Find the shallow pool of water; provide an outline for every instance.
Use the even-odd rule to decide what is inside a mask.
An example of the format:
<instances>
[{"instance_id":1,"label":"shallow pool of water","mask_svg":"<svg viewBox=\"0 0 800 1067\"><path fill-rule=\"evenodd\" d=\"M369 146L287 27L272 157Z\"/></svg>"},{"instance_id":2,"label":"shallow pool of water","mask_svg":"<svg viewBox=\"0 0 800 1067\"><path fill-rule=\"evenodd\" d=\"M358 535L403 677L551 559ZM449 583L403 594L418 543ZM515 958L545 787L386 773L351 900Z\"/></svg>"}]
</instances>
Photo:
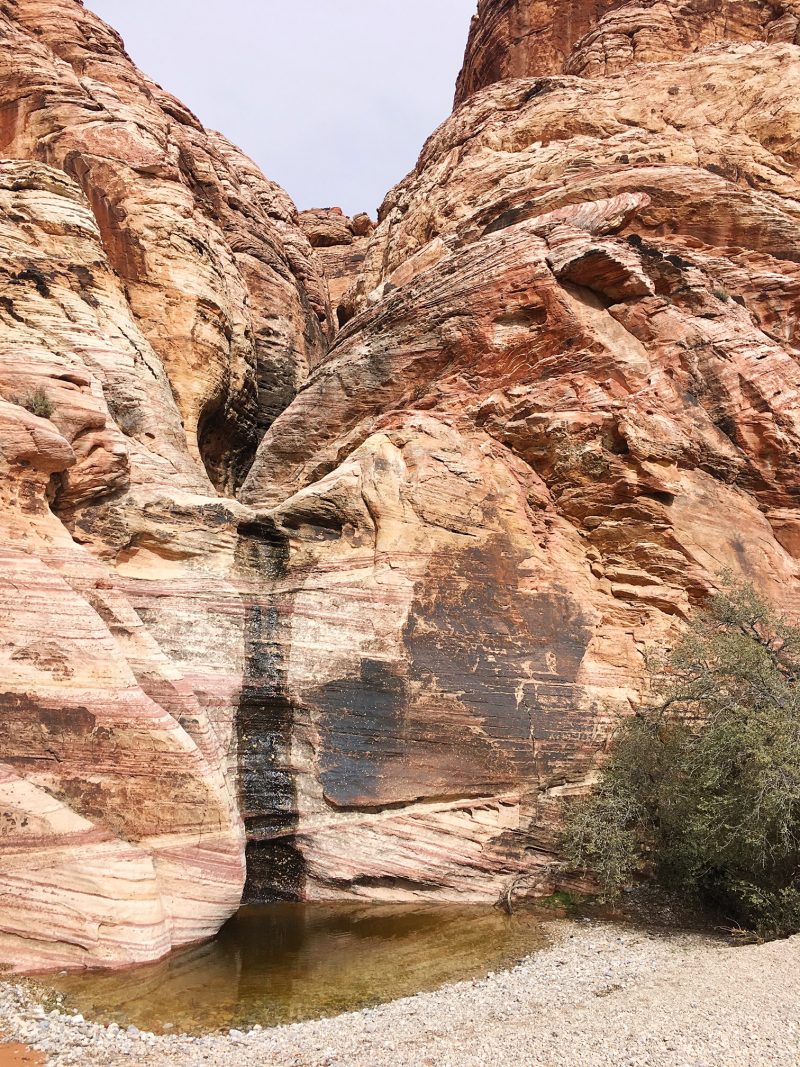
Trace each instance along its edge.
<instances>
[{"instance_id":1,"label":"shallow pool of water","mask_svg":"<svg viewBox=\"0 0 800 1067\"><path fill-rule=\"evenodd\" d=\"M541 915L521 910L511 916L490 907L323 904L278 904L244 908L225 926L215 941L176 952L160 963L122 972L93 972L62 977L52 984L65 995L67 1006L77 1008L87 1019L105 1023L134 1024L144 1031L201 1033L220 1029L275 1025L355 1010L506 967L547 944Z\"/></svg>"}]
</instances>

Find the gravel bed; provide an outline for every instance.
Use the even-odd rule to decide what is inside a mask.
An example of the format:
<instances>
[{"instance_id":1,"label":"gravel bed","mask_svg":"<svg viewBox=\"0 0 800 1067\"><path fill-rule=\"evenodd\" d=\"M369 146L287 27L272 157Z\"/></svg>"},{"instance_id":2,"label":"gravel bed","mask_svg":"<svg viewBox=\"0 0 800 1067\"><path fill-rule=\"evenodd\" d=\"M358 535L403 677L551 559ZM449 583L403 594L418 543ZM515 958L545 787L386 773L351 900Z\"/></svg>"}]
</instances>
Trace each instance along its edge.
<instances>
[{"instance_id":1,"label":"gravel bed","mask_svg":"<svg viewBox=\"0 0 800 1067\"><path fill-rule=\"evenodd\" d=\"M691 1067L799 1067L800 1052L800 938L759 946L734 947L698 934L644 932L612 924L580 921L552 923L553 945L511 970L332 1019L202 1037L161 1036L104 1027L38 1007L25 983L0 983L0 1032L44 1051L52 1067L103 1065L174 1065L180 1067L441 1067Z\"/></svg>"}]
</instances>

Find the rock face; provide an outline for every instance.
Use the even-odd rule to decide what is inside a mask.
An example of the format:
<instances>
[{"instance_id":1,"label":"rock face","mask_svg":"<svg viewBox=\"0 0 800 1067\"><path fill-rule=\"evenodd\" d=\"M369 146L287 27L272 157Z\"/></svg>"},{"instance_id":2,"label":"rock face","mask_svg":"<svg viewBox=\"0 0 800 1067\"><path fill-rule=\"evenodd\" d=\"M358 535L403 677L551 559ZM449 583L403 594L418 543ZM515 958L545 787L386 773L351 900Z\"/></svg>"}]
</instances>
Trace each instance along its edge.
<instances>
[{"instance_id":1,"label":"rock face","mask_svg":"<svg viewBox=\"0 0 800 1067\"><path fill-rule=\"evenodd\" d=\"M300 227L317 253L317 258L322 265L327 282L331 307L336 311L342 303L345 295L356 282L366 255L368 239L374 231L376 225L365 212L349 219L339 208L303 211L299 216Z\"/></svg>"},{"instance_id":2,"label":"rock face","mask_svg":"<svg viewBox=\"0 0 800 1067\"><path fill-rule=\"evenodd\" d=\"M0 0L0 461L2 468L0 611L0 961L18 969L139 962L212 932L239 903L247 863L247 898L493 899L518 871L541 867L540 890L549 890L562 798L587 788L614 717L641 698L647 644L670 638L727 567L752 579L787 610L798 611L800 416L800 60L798 4L747 0L533 3L483 0L473 24L455 112L426 143L415 171L386 196L377 225L330 209L302 213L243 156L132 67L116 35L73 0Z\"/></svg>"},{"instance_id":3,"label":"rock face","mask_svg":"<svg viewBox=\"0 0 800 1067\"><path fill-rule=\"evenodd\" d=\"M79 185L91 206L110 265L121 277L132 313L168 373L194 457L202 459L215 486L229 490L240 482L265 427L289 400L321 350L330 319L323 284L288 198L220 135L206 133L192 113L133 68L116 34L74 0L26 0L1 4L3 41L0 63L0 155L35 160L63 170Z\"/></svg>"},{"instance_id":4,"label":"rock face","mask_svg":"<svg viewBox=\"0 0 800 1067\"><path fill-rule=\"evenodd\" d=\"M588 76L611 74L635 64L660 63L699 51L716 42L783 41L796 44L800 10L794 0L644 0L567 0L558 6L542 0L478 0L478 14L473 18L463 67L457 83L456 107L477 91L504 79L573 74Z\"/></svg>"},{"instance_id":5,"label":"rock face","mask_svg":"<svg viewBox=\"0 0 800 1067\"><path fill-rule=\"evenodd\" d=\"M238 904L244 879L244 839L230 766L243 675L249 598L261 579L250 570L250 513L233 499L217 498L212 481L223 490L241 481L263 431L320 356L331 321L324 278L289 200L233 148L135 70L115 34L73 0L0 3L0 346L0 603L0 964L17 969L128 963L156 958L171 947L211 935Z\"/></svg>"},{"instance_id":6,"label":"rock face","mask_svg":"<svg viewBox=\"0 0 800 1067\"><path fill-rule=\"evenodd\" d=\"M569 0L559 6L540 0L479 0L477 13L473 18L463 67L457 82L455 102L458 107L473 93L491 84L506 79L556 74L561 72L577 41L595 27L603 15L616 8L629 5L623 0Z\"/></svg>"},{"instance_id":7,"label":"rock face","mask_svg":"<svg viewBox=\"0 0 800 1067\"><path fill-rule=\"evenodd\" d=\"M764 3L531 4L482 2L460 84L461 106L427 142L416 170L386 197L356 288L345 298L347 323L324 360L265 436L241 495L250 506L269 509L281 544L274 646L283 650L277 700L289 742L278 746L287 788L280 817L254 792L250 832L285 858L285 841L300 855L287 868L308 895L493 897L518 869L541 863L545 890L561 796L586 788L614 715L640 699L647 645L669 638L727 568L751 578L788 610L798 610L798 397L800 52L792 8Z\"/></svg>"}]
</instances>

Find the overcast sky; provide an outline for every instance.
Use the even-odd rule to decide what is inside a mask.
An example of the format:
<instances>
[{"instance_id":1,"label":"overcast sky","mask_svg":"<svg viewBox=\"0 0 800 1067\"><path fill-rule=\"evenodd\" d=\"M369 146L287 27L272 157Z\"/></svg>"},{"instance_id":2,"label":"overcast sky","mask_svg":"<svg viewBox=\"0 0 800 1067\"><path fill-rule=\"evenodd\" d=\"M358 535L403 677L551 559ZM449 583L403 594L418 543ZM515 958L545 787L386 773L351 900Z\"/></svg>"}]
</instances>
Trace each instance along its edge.
<instances>
[{"instance_id":1,"label":"overcast sky","mask_svg":"<svg viewBox=\"0 0 800 1067\"><path fill-rule=\"evenodd\" d=\"M85 0L86 6L116 28L125 39L129 54L143 71L186 103L206 126L218 129L255 159L268 176L286 188L300 208L340 206L350 215L367 209L373 215L385 193L413 167L425 139L448 114L476 0L226 0Z\"/></svg>"}]
</instances>

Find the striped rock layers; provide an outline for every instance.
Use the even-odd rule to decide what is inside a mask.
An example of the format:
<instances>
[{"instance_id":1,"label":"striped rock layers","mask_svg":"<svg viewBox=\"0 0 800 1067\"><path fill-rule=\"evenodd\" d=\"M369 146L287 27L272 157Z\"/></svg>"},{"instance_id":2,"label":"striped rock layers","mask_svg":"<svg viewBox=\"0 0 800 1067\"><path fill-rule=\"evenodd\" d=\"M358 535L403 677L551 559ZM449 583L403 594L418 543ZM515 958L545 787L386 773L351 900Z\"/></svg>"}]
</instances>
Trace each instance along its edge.
<instances>
[{"instance_id":1,"label":"striped rock layers","mask_svg":"<svg viewBox=\"0 0 800 1067\"><path fill-rule=\"evenodd\" d=\"M73 0L0 1L0 555L0 960L17 968L136 963L213 932L241 900L273 897L492 900L517 873L540 869L539 891L550 888L562 800L590 784L614 717L642 698L647 646L669 640L728 568L753 580L789 612L799 607L800 56L797 3L761 0L481 1L473 24L454 114L426 142L416 170L387 195L376 226L329 209L301 213L250 162L131 66L116 35Z\"/></svg>"},{"instance_id":2,"label":"striped rock layers","mask_svg":"<svg viewBox=\"0 0 800 1067\"><path fill-rule=\"evenodd\" d=\"M788 611L798 610L800 432L798 321L800 310L800 53L795 5L750 2L530 3L486 0L474 22L456 111L426 142L416 170L387 195L357 283L343 299L344 326L326 357L267 433L241 493L245 503L269 510L280 555L275 645L281 649L280 718L291 741L278 746L286 784L283 812L271 811L254 784L249 825L254 842L291 841L302 861L286 865L306 894L491 899L518 871L541 867L540 889L547 890L562 798L588 785L614 718L641 699L648 646L668 641L728 568L752 579Z\"/></svg>"},{"instance_id":3,"label":"striped rock layers","mask_svg":"<svg viewBox=\"0 0 800 1067\"><path fill-rule=\"evenodd\" d=\"M244 878L244 837L235 786L235 717L241 690L251 570L247 549L249 512L231 498L265 429L321 355L331 323L326 286L290 200L237 151L134 69L116 35L74 0L0 3L0 646L0 964L18 969L124 964L158 958L172 947L212 935L239 904Z\"/></svg>"}]
</instances>

